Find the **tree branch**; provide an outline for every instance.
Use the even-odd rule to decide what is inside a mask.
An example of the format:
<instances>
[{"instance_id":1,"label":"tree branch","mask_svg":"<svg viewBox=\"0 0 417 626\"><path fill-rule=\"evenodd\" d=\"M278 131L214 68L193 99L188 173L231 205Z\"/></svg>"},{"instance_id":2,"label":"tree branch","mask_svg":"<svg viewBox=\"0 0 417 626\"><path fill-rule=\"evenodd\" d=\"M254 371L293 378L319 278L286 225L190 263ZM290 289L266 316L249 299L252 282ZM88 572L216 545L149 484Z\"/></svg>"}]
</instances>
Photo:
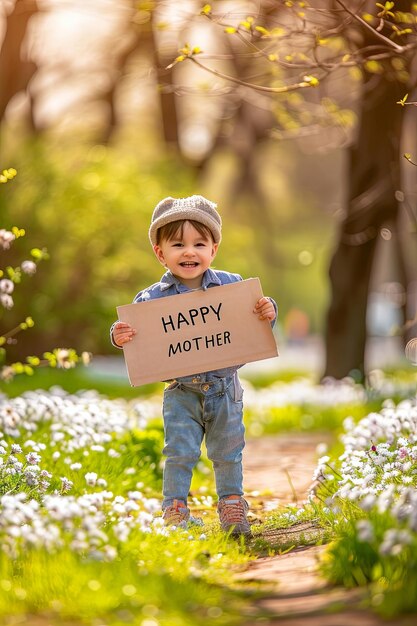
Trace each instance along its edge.
<instances>
[{"instance_id":1,"label":"tree branch","mask_svg":"<svg viewBox=\"0 0 417 626\"><path fill-rule=\"evenodd\" d=\"M397 44L385 36L381 33L377 31L369 24L358 15L353 12L340 0L335 1L348 13L357 21L363 26L375 35L375 36L386 44L393 48L399 53L404 53L404 47Z\"/></svg>"},{"instance_id":2,"label":"tree branch","mask_svg":"<svg viewBox=\"0 0 417 626\"><path fill-rule=\"evenodd\" d=\"M281 87L268 87L246 82L240 79L223 73L217 70L208 67L197 61L193 55L187 58L190 60L203 70L223 79L248 88L267 93L275 93L273 94L285 93L305 88L310 86L307 80Z\"/></svg>"}]
</instances>

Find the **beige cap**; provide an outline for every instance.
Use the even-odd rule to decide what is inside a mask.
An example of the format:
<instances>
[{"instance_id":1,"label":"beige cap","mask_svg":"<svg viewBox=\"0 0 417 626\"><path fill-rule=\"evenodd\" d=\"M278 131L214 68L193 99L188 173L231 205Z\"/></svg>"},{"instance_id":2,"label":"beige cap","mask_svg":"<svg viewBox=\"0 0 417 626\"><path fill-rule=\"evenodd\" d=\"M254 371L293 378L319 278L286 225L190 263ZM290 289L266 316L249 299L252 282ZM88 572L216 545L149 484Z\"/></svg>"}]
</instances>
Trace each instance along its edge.
<instances>
[{"instance_id":1,"label":"beige cap","mask_svg":"<svg viewBox=\"0 0 417 626\"><path fill-rule=\"evenodd\" d=\"M167 224L179 220L193 220L202 223L211 230L215 244L221 242L221 233L222 221L220 216L216 209L216 204L199 195L194 195L186 198L176 198L168 197L160 201L155 208L151 219L151 223L149 231L149 237L152 245L156 245L156 238L157 230Z\"/></svg>"}]
</instances>

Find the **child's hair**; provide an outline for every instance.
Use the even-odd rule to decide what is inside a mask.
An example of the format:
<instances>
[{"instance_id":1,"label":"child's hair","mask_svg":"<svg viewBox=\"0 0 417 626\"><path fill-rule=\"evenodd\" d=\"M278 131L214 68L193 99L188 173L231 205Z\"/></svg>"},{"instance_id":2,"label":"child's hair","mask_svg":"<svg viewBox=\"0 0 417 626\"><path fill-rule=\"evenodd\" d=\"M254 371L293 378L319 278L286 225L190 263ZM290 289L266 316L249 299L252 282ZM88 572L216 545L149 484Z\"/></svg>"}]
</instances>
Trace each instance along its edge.
<instances>
[{"instance_id":1,"label":"child's hair","mask_svg":"<svg viewBox=\"0 0 417 626\"><path fill-rule=\"evenodd\" d=\"M213 234L209 228L202 223L195 220L188 220L183 219L174 221L159 227L156 233L156 244L159 245L163 240L170 241L177 237L182 238L184 226L186 222L190 223L198 232L204 238L210 239L214 242Z\"/></svg>"}]
</instances>

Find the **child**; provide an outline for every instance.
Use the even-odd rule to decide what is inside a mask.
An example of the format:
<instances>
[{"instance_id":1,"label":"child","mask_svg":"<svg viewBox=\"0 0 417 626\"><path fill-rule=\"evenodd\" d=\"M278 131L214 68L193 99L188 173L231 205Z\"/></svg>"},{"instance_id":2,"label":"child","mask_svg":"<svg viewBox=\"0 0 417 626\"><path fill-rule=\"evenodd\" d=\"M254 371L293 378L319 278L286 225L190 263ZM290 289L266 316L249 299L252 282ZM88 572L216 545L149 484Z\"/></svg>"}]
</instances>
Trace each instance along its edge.
<instances>
[{"instance_id":1,"label":"child","mask_svg":"<svg viewBox=\"0 0 417 626\"><path fill-rule=\"evenodd\" d=\"M218 512L222 529L236 535L250 535L250 527L247 519L248 505L243 497L242 452L245 444L244 437L242 391L235 366L183 377L170 381L164 392L163 409L165 444L163 452L166 457L163 481L163 518L166 525L185 525L190 516L187 500L194 467L199 460L202 441L204 436L208 455L213 464L218 498ZM138 293L133 302L140 302L195 290L233 283L243 279L238 275L211 269L211 264L216 255L221 238L221 218L214 203L199 195L177 199L169 197L161 201L154 210L149 231L149 237L157 258L168 269L159 282ZM116 322L111 329L112 343L119 348L133 340L137 331L126 323ZM271 298L261 297L253 311L260 319L274 323L276 318L276 304Z\"/></svg>"}]
</instances>

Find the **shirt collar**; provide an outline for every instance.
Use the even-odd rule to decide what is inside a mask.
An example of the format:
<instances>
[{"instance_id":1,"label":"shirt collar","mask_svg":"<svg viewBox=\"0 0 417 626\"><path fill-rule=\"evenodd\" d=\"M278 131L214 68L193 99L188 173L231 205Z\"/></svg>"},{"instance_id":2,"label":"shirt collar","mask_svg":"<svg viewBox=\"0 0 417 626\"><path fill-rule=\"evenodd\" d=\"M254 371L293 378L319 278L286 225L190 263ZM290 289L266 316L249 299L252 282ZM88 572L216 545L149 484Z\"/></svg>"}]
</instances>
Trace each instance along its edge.
<instances>
[{"instance_id":1,"label":"shirt collar","mask_svg":"<svg viewBox=\"0 0 417 626\"><path fill-rule=\"evenodd\" d=\"M170 287L175 286L176 290L180 293L185 291L189 291L189 288L187 287L168 270L162 277L160 281L161 285L161 291L164 291ZM205 272L203 276L202 283L202 289L205 290L211 285L221 285L221 280L214 271L209 268Z\"/></svg>"}]
</instances>

